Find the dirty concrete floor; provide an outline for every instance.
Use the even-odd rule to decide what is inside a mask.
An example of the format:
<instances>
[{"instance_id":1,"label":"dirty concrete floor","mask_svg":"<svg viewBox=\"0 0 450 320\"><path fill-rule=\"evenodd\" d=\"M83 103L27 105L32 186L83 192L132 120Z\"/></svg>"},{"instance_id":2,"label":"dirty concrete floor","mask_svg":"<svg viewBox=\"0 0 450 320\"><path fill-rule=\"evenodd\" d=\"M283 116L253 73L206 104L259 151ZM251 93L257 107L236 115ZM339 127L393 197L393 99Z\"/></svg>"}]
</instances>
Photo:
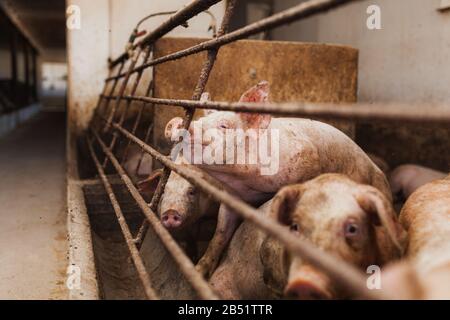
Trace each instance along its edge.
<instances>
[{"instance_id":1,"label":"dirty concrete floor","mask_svg":"<svg viewBox=\"0 0 450 320\"><path fill-rule=\"evenodd\" d=\"M66 215L65 146L65 114L60 112L42 113L31 120L23 124L8 135L0 139L0 299L66 299L65 275L67 263Z\"/></svg>"}]
</instances>

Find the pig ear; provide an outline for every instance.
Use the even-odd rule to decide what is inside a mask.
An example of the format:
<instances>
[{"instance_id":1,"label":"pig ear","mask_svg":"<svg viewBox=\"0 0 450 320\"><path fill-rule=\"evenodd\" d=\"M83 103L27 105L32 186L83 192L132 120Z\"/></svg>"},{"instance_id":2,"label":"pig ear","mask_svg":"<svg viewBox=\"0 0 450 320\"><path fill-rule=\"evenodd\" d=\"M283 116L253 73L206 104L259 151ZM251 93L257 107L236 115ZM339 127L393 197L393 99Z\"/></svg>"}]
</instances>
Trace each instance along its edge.
<instances>
[{"instance_id":1,"label":"pig ear","mask_svg":"<svg viewBox=\"0 0 450 320\"><path fill-rule=\"evenodd\" d=\"M251 88L242 95L239 102L253 103L261 103L269 101L270 87L268 81L262 81L255 86ZM265 129L269 126L271 119L271 115L267 114L253 113L240 113L241 120L245 123L247 128L256 128Z\"/></svg>"},{"instance_id":2,"label":"pig ear","mask_svg":"<svg viewBox=\"0 0 450 320\"><path fill-rule=\"evenodd\" d=\"M208 102L212 99L210 99L210 94L207 92L203 92L200 98L200 102Z\"/></svg>"},{"instance_id":3,"label":"pig ear","mask_svg":"<svg viewBox=\"0 0 450 320\"><path fill-rule=\"evenodd\" d=\"M270 214L271 218L276 220L283 225L290 225L292 221L292 215L295 208L297 204L301 197L301 188L294 186L289 186L281 189L274 198L271 205L271 210Z\"/></svg>"},{"instance_id":4,"label":"pig ear","mask_svg":"<svg viewBox=\"0 0 450 320\"><path fill-rule=\"evenodd\" d=\"M176 135L178 130L182 129L183 121L183 119L179 117L176 117L174 118L168 122L165 128L165 138L169 140L170 141L174 141Z\"/></svg>"},{"instance_id":5,"label":"pig ear","mask_svg":"<svg viewBox=\"0 0 450 320\"><path fill-rule=\"evenodd\" d=\"M259 255L260 253L260 260L263 267L263 280L266 286L271 290L277 295L281 297L283 296L284 288L287 282L286 275L288 273L285 267L285 251L283 247L280 242L271 237L267 236L261 245Z\"/></svg>"},{"instance_id":6,"label":"pig ear","mask_svg":"<svg viewBox=\"0 0 450 320\"><path fill-rule=\"evenodd\" d=\"M239 101L240 102L269 102L270 87L269 83L266 81L261 81L260 83L246 91L241 97Z\"/></svg>"},{"instance_id":7,"label":"pig ear","mask_svg":"<svg viewBox=\"0 0 450 320\"><path fill-rule=\"evenodd\" d=\"M387 199L380 191L373 187L361 187L355 196L356 199L360 207L366 212L371 215L370 217L375 225L382 225L385 229L390 239L401 255L404 253L406 245L407 236L406 232L397 220L397 216L391 204Z\"/></svg>"},{"instance_id":8,"label":"pig ear","mask_svg":"<svg viewBox=\"0 0 450 320\"><path fill-rule=\"evenodd\" d=\"M137 183L138 191L142 194L149 195L154 193L155 192L158 185L160 179L162 175L163 171L162 169L157 169L150 175L144 180L141 181Z\"/></svg>"}]
</instances>

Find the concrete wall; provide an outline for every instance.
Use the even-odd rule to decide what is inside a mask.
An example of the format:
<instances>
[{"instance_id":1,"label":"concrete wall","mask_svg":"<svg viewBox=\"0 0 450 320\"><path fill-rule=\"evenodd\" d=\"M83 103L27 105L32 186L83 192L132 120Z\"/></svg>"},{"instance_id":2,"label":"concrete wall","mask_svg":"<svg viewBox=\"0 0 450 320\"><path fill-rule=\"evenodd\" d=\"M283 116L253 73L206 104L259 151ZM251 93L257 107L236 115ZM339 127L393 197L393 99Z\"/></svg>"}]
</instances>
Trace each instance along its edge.
<instances>
[{"instance_id":1,"label":"concrete wall","mask_svg":"<svg viewBox=\"0 0 450 320\"><path fill-rule=\"evenodd\" d=\"M448 103L450 99L450 91L447 86L450 81L450 73L447 67L450 56L450 11L438 11L441 0L368 0L354 3L328 13L280 28L272 33L274 39L284 40L315 41L323 43L338 43L352 46L360 50L359 73L359 101L370 102L404 102L432 104L437 103ZM367 150L382 156L393 166L407 162L419 163L442 170L448 170L450 166L450 131L444 128L417 125L403 126L396 124L377 125L367 124L357 130L358 142ZM369 30L366 25L368 15L365 11L372 3L381 7L382 30ZM302 2L298 0L276 0L276 12Z\"/></svg>"},{"instance_id":2,"label":"concrete wall","mask_svg":"<svg viewBox=\"0 0 450 320\"><path fill-rule=\"evenodd\" d=\"M441 0L367 0L348 5L340 9L278 29L273 34L275 39L290 40L313 41L344 44L356 47L360 50L359 85L359 101L396 101L419 102L450 102L450 91L447 86L450 81L450 72L444 66L448 63L450 56L450 12L441 12L437 11ZM366 8L373 3L381 7L382 30L369 30L366 26L367 15ZM277 0L276 5L277 11L302 2L297 0Z\"/></svg>"},{"instance_id":3,"label":"concrete wall","mask_svg":"<svg viewBox=\"0 0 450 320\"><path fill-rule=\"evenodd\" d=\"M102 89L104 79L107 75L107 59L117 57L124 51L129 35L139 20L149 14L164 11L178 10L191 1L187 0L173 0L159 1L137 0L67 0L68 5L74 4L79 6L81 10L81 29L68 31L69 96L69 122L78 131L85 129L91 118L98 96ZM210 37L212 33L207 31L210 20L209 15L201 14L189 21L190 28L186 29L181 27L174 30L170 33L171 36L190 37ZM168 17L155 17L141 26L145 29L150 31ZM220 24L224 11L224 3L214 5L211 9Z\"/></svg>"},{"instance_id":4,"label":"concrete wall","mask_svg":"<svg viewBox=\"0 0 450 320\"><path fill-rule=\"evenodd\" d=\"M93 106L101 90L104 79L107 74L107 58L109 54L108 38L109 22L109 0L67 0L67 5L75 4L79 6L81 10L81 29L68 30L67 35L68 63L68 116L70 120L68 123L71 130L76 130L85 128L92 114Z\"/></svg>"}]
</instances>

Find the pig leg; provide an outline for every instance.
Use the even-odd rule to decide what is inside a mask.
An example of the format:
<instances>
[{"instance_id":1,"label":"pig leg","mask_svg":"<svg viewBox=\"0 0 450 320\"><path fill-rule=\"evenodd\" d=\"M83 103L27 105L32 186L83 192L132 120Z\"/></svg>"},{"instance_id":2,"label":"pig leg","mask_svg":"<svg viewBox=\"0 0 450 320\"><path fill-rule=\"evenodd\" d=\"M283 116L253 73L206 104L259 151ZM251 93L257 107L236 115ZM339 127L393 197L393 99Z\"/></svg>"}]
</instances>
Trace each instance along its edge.
<instances>
[{"instance_id":1,"label":"pig leg","mask_svg":"<svg viewBox=\"0 0 450 320\"><path fill-rule=\"evenodd\" d=\"M240 222L239 216L234 212L223 205L221 205L219 210L216 231L208 246L207 250L196 266L197 271L207 278L209 278L216 268L221 256L232 237Z\"/></svg>"}]
</instances>

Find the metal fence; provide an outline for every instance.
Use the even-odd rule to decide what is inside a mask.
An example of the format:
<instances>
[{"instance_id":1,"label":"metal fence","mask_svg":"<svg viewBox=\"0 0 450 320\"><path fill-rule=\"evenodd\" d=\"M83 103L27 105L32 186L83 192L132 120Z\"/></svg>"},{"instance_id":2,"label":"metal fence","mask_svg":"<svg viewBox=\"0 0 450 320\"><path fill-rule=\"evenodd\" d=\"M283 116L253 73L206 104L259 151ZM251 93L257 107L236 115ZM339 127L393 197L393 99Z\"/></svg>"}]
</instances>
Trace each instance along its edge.
<instances>
[{"instance_id":1,"label":"metal fence","mask_svg":"<svg viewBox=\"0 0 450 320\"><path fill-rule=\"evenodd\" d=\"M159 220L156 213L159 202L163 194L170 172L174 171L204 192L210 194L213 198L222 203L265 232L279 240L292 254L301 256L327 274L342 287L357 297L373 299L385 298L380 293L367 290L365 276L355 267L317 249L309 243L287 232L283 227L260 215L258 211L224 189L220 183L196 167L188 165L177 165L169 157L162 154L148 143L153 124L148 125L142 140L136 136L136 131L142 120L144 110L151 107L178 106L185 108L183 127L188 129L196 108L267 113L293 117L316 117L368 121L376 120L427 123L450 123L450 108L436 106L431 109L422 106L400 105L344 105L297 103L274 104L270 103L259 104L216 102L200 102L200 97L204 90L218 53L221 47L234 41L272 29L281 25L311 16L357 0L311 0L229 33L227 31L237 0L228 0L222 24L215 38L183 50L154 59L152 53L153 43L177 27L221 0L195 0L172 16L136 44L131 43L127 51L115 60L110 62L110 74L106 80L103 91L99 98L94 119L90 127L88 138L88 145L97 170L107 192L129 249L132 259L149 299L157 299L158 295L152 286L152 282L139 253L139 248L149 225L153 228L187 280L202 299L218 299L205 279L197 272L192 262L185 254ZM159 64L183 58L204 51L208 52L191 100L162 99L153 97L154 81L150 81L144 97L135 95L144 71ZM142 148L142 153L147 153L164 166L164 171L150 204L147 203L123 168L125 156L118 160L115 150L119 139L125 139L127 144L126 151L132 143ZM142 211L146 218L137 235L133 237L105 170L108 164L111 164ZM132 101L139 102L139 108L131 130L124 129L124 124ZM100 159L95 150L99 149L105 159ZM112 138L106 143L105 134L111 134ZM134 74L134 80L130 81ZM130 93L126 94L128 88ZM120 108L122 102L124 107Z\"/></svg>"}]
</instances>

